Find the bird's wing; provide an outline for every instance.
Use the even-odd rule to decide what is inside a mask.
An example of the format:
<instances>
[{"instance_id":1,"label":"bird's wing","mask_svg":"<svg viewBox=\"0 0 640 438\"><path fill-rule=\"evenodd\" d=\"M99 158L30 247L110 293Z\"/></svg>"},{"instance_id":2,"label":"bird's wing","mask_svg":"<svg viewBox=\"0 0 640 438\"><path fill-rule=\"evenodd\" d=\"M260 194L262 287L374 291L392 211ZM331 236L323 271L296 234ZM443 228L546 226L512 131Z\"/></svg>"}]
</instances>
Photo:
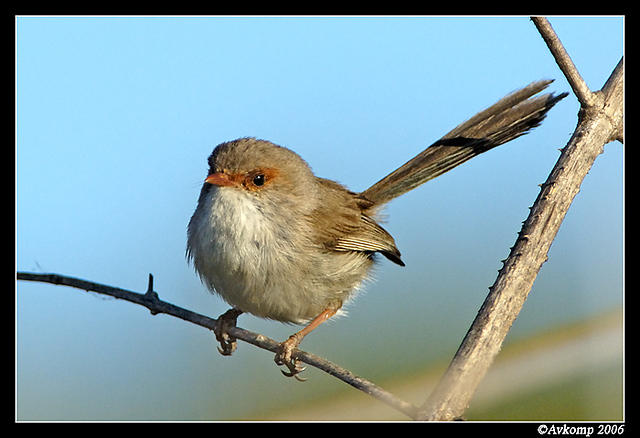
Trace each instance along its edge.
<instances>
[{"instance_id":1,"label":"bird's wing","mask_svg":"<svg viewBox=\"0 0 640 438\"><path fill-rule=\"evenodd\" d=\"M322 189L324 201L321 206L313 212L312 219L315 223L314 229L318 230L316 238L318 242L326 248L335 251L352 251L370 253L380 253L393 262L403 266L400 253L392 236L370 216L366 213L372 205L368 200L360 198L354 193L347 190L338 183L324 179L319 179Z\"/></svg>"}]
</instances>

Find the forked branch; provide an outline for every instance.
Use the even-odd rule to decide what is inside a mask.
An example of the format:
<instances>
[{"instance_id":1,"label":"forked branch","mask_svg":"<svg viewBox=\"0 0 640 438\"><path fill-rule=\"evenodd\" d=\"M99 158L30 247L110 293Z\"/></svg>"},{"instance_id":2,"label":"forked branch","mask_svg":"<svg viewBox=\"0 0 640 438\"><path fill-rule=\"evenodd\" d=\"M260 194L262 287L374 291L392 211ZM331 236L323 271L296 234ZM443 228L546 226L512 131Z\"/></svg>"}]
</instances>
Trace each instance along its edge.
<instances>
[{"instance_id":1,"label":"forked branch","mask_svg":"<svg viewBox=\"0 0 640 438\"><path fill-rule=\"evenodd\" d=\"M421 408L417 418L423 420L451 420L461 417L471 400L476 390L499 351L506 336L522 307L542 265L547 259L548 251L568 210L586 175L606 143L615 139L622 139L623 119L623 69L621 60L602 90L593 94L586 86L547 20L543 18L532 18L581 102L580 121L570 141L561 151L561 155L545 183L541 184L541 190L506 260L468 332L440 382Z\"/></svg>"}]
</instances>

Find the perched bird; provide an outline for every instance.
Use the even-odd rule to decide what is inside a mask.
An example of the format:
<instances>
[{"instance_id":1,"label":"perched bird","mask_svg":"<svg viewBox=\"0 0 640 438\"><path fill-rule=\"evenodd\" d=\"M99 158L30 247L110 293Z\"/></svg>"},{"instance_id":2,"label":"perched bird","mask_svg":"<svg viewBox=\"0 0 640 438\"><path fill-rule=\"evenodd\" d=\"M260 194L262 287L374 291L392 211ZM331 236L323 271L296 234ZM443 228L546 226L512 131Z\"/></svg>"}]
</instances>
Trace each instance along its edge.
<instances>
[{"instance_id":1,"label":"perched bird","mask_svg":"<svg viewBox=\"0 0 640 438\"><path fill-rule=\"evenodd\" d=\"M389 201L459 165L475 156L523 135L541 123L549 110L567 94L533 96L548 86L551 81L538 81L512 93L457 127L412 159L361 193L353 192L336 182L315 176L306 162L294 152L265 140L242 138L217 145L208 159L209 170L188 228L187 254L205 285L224 299L233 308L221 316L216 334L224 354L232 354L236 343L226 332L242 312L278 321L308 325L281 343L274 361L288 368L287 376L296 376L302 369L291 354L305 335L338 312L366 278L378 253L400 266L404 265L394 239L376 220L381 207Z\"/></svg>"}]
</instances>

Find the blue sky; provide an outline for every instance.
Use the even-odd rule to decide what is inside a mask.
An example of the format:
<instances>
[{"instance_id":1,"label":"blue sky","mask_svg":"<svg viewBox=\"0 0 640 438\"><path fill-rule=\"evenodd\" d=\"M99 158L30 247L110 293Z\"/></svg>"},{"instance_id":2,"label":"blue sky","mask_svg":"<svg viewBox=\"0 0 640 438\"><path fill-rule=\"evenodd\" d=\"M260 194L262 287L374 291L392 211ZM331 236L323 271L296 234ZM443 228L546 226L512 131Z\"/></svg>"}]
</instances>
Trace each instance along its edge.
<instances>
[{"instance_id":1,"label":"blue sky","mask_svg":"<svg viewBox=\"0 0 640 438\"><path fill-rule=\"evenodd\" d=\"M356 191L362 191L460 123L512 91L538 79L555 79L550 91L571 91L531 21L526 17L16 17L16 270L59 273L144 292L148 272L153 272L161 299L215 317L227 309L221 299L207 293L184 258L186 228L207 170L206 159L217 143L244 136L261 137L295 150L311 165L316 175L336 180ZM305 340L303 346L373 380L450 356L455 351L494 279L531 205L577 123L578 102L572 94L553 109L544 123L530 134L479 157L390 203L385 224L403 253L406 269L382 260L365 292L349 308L349 317L330 322ZM211 333L165 316L153 316L138 306L55 286L19 282L16 287L18 419L228 419L264 406L271 391L285 387L285 402L308 396L311 387L336 392L344 385L311 370L307 386L283 380L269 354L242 343L233 358L219 356ZM512 332L514 337L622 305L623 147L610 142L589 173L564 222ZM623 19L619 17L550 17L551 22L589 87L599 90L623 54ZM296 328L243 315L238 324L282 340Z\"/></svg>"}]
</instances>

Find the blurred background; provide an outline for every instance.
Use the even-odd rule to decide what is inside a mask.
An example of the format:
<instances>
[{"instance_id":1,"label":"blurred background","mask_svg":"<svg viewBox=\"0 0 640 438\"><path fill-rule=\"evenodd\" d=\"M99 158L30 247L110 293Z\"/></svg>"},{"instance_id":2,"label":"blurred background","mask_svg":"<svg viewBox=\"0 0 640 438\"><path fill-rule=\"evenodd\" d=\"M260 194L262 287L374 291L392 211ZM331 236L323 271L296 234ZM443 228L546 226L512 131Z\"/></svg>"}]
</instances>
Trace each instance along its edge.
<instances>
[{"instance_id":1,"label":"blurred background","mask_svg":"<svg viewBox=\"0 0 640 438\"><path fill-rule=\"evenodd\" d=\"M208 293L185 258L186 229L207 170L206 159L217 143L244 136L264 138L297 151L319 176L339 181L357 192L368 187L466 119L533 80L556 79L549 91L571 91L529 17L40 17L16 17L16 270L68 275L144 293L148 272L155 276L155 289L163 300L215 318L229 307L219 298ZM153 316L141 306L70 288L16 281L16 419L21 420L247 420L293 419L404 420L404 416L322 372L308 368L306 384L281 376L271 354L241 342L232 358L219 355L212 332L165 315ZM542 125L529 134L477 158L390 203L385 228L394 236L407 266L402 268L381 259L373 282L348 306L349 317L332 320L306 338L301 348L325 357L417 404L424 401L464 337L543 183L576 126L579 105L572 93L552 110ZM607 145L582 185L502 351L466 413L469 420L619 420L623 418L623 146L616 142ZM623 54L623 17L550 17L550 21L591 90L600 89ZM242 315L238 325L281 341L298 328Z\"/></svg>"}]
</instances>

